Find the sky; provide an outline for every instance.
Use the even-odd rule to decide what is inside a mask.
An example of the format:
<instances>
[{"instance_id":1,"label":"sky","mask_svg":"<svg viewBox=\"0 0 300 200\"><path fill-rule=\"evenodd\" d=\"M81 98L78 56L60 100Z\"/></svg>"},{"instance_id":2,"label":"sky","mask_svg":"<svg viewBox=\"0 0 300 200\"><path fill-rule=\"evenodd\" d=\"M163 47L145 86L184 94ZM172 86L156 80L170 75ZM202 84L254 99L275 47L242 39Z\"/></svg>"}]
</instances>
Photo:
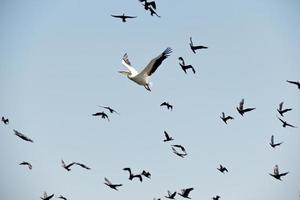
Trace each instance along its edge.
<instances>
[{"instance_id":1,"label":"sky","mask_svg":"<svg viewBox=\"0 0 300 200\"><path fill-rule=\"evenodd\" d=\"M295 85L288 84L285 80L300 80L300 12L300 2L296 0L281 0L241 1L237 0L217 1L190 0L184 1L156 0L157 12L162 18L151 17L138 0L109 1L89 0L0 0L0 84L1 92L0 115L9 118L9 125L0 124L0 157L1 163L0 178L0 199L21 199L26 200L39 199L45 190L48 194L62 195L72 200L89 199L143 199L164 198L168 190L173 191L191 187L195 188L190 195L194 199L210 199L217 194L223 199L237 200L270 199L300 199L300 133L299 128L283 128L276 110L280 102L284 101L284 106L293 110L285 114L284 120L300 128L300 92ZM126 68L120 62L126 52L132 64L138 71L142 70L150 60L164 51L168 46L174 50L151 77L152 87L151 93L117 72ZM135 180L130 181L123 167L129 167L136 173L146 170L151 172L152 176L141 183ZM110 106L118 111L121 115L109 114L110 122L97 117L92 117L92 113L104 111L99 105ZM90 171L74 166L69 173L61 167L61 159L68 163L74 161L83 163L90 167ZM189 155L183 159L172 153L170 144L182 144ZM178 60L180 56L195 67L196 74L182 72ZM280 182L269 175L277 163L281 172L291 172ZM236 108L243 97L246 107L255 107L255 110L240 116ZM193 38L194 44L208 46L206 50L200 50L195 54L189 49L189 37ZM123 185L117 192L104 185L104 177ZM138 17L125 23L110 16L124 13ZM33 139L34 143L25 142L14 135L13 128ZM275 136L275 141L284 143L273 150L269 144L271 135ZM220 118L222 112L235 118L226 125ZM165 100L174 106L173 112L159 106ZM165 129L175 140L168 143L163 142ZM32 171L18 164L24 160L34 165ZM216 169L221 163L230 171L223 175Z\"/></svg>"}]
</instances>

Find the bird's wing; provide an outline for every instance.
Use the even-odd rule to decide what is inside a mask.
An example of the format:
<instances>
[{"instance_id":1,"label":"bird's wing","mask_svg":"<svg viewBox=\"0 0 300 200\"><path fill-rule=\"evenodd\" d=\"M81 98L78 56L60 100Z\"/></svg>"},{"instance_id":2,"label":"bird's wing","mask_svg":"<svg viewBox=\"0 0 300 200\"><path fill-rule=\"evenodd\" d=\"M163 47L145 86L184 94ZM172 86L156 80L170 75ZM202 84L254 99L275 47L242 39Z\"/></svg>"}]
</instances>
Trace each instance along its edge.
<instances>
[{"instance_id":1,"label":"bird's wing","mask_svg":"<svg viewBox=\"0 0 300 200\"><path fill-rule=\"evenodd\" d=\"M73 165L77 163L73 162L65 166L67 168L71 167Z\"/></svg>"},{"instance_id":2,"label":"bird's wing","mask_svg":"<svg viewBox=\"0 0 300 200\"><path fill-rule=\"evenodd\" d=\"M195 50L200 49L207 49L208 47L200 45L198 46L194 46L194 48Z\"/></svg>"},{"instance_id":3,"label":"bird's wing","mask_svg":"<svg viewBox=\"0 0 300 200\"><path fill-rule=\"evenodd\" d=\"M168 138L169 138L169 136L167 132L165 131L164 130L165 137Z\"/></svg>"},{"instance_id":4,"label":"bird's wing","mask_svg":"<svg viewBox=\"0 0 300 200\"><path fill-rule=\"evenodd\" d=\"M164 102L159 105L161 106L166 106L167 104L167 102Z\"/></svg>"},{"instance_id":5,"label":"bird's wing","mask_svg":"<svg viewBox=\"0 0 300 200\"><path fill-rule=\"evenodd\" d=\"M274 170L274 175L278 175L279 173L279 169L278 165L275 165Z\"/></svg>"},{"instance_id":6,"label":"bird's wing","mask_svg":"<svg viewBox=\"0 0 300 200\"><path fill-rule=\"evenodd\" d=\"M222 117L225 118L225 114L226 113L222 112Z\"/></svg>"},{"instance_id":7,"label":"bird's wing","mask_svg":"<svg viewBox=\"0 0 300 200\"><path fill-rule=\"evenodd\" d=\"M191 38L190 36L190 46L193 46L192 36Z\"/></svg>"},{"instance_id":8,"label":"bird's wing","mask_svg":"<svg viewBox=\"0 0 300 200\"><path fill-rule=\"evenodd\" d=\"M290 172L285 172L287 173L282 173L278 175L283 176L284 176L288 174Z\"/></svg>"},{"instance_id":9,"label":"bird's wing","mask_svg":"<svg viewBox=\"0 0 300 200\"><path fill-rule=\"evenodd\" d=\"M287 82L298 85L299 83L295 81L291 81L287 80Z\"/></svg>"},{"instance_id":10,"label":"bird's wing","mask_svg":"<svg viewBox=\"0 0 300 200\"><path fill-rule=\"evenodd\" d=\"M155 9L156 9L156 5L155 1L152 1L147 4L150 5Z\"/></svg>"},{"instance_id":11,"label":"bird's wing","mask_svg":"<svg viewBox=\"0 0 300 200\"><path fill-rule=\"evenodd\" d=\"M104 180L110 185L112 184L105 176Z\"/></svg>"},{"instance_id":12,"label":"bird's wing","mask_svg":"<svg viewBox=\"0 0 300 200\"><path fill-rule=\"evenodd\" d=\"M285 121L278 117L277 118L283 123L287 123Z\"/></svg>"},{"instance_id":13,"label":"bird's wing","mask_svg":"<svg viewBox=\"0 0 300 200\"><path fill-rule=\"evenodd\" d=\"M118 18L122 18L124 16L120 15L110 15L113 17Z\"/></svg>"},{"instance_id":14,"label":"bird's wing","mask_svg":"<svg viewBox=\"0 0 300 200\"><path fill-rule=\"evenodd\" d=\"M243 98L240 102L239 107L242 111L243 110L244 100Z\"/></svg>"},{"instance_id":15,"label":"bird's wing","mask_svg":"<svg viewBox=\"0 0 300 200\"><path fill-rule=\"evenodd\" d=\"M138 16L123 16L126 18L136 18Z\"/></svg>"},{"instance_id":16,"label":"bird's wing","mask_svg":"<svg viewBox=\"0 0 300 200\"><path fill-rule=\"evenodd\" d=\"M131 74L136 75L134 74L138 74L138 73L131 65L130 61L129 61L127 53L125 53L122 59L122 64L129 70Z\"/></svg>"},{"instance_id":17,"label":"bird's wing","mask_svg":"<svg viewBox=\"0 0 300 200\"><path fill-rule=\"evenodd\" d=\"M172 50L169 46L165 51L158 56L151 60L149 63L140 73L142 76L151 76L157 69L161 64L163 60L165 60L170 54L171 52L172 54Z\"/></svg>"},{"instance_id":18,"label":"bird's wing","mask_svg":"<svg viewBox=\"0 0 300 200\"><path fill-rule=\"evenodd\" d=\"M271 138L271 144L274 144L274 135L272 135Z\"/></svg>"},{"instance_id":19,"label":"bird's wing","mask_svg":"<svg viewBox=\"0 0 300 200\"><path fill-rule=\"evenodd\" d=\"M283 103L285 102L281 102L279 105L279 110L281 111L283 108Z\"/></svg>"},{"instance_id":20,"label":"bird's wing","mask_svg":"<svg viewBox=\"0 0 300 200\"><path fill-rule=\"evenodd\" d=\"M186 191L184 192L186 195L187 197L188 195L194 188L188 188L184 190Z\"/></svg>"}]
</instances>

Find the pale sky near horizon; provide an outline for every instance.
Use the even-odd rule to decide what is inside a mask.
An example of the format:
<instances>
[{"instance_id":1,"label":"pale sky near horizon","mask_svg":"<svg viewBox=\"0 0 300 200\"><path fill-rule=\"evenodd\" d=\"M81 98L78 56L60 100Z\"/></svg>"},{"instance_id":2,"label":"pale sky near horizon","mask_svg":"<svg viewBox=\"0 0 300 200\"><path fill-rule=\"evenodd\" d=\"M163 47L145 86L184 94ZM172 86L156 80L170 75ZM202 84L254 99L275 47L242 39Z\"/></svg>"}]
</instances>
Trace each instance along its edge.
<instances>
[{"instance_id":1,"label":"pale sky near horizon","mask_svg":"<svg viewBox=\"0 0 300 200\"><path fill-rule=\"evenodd\" d=\"M168 190L174 191L190 187L196 188L190 194L193 200L208 199L220 194L222 200L285 199L300 199L300 132L299 128L283 128L276 110L280 102L284 100L284 106L293 110L285 114L284 120L300 127L300 90L294 85L289 84L285 80L300 80L300 2L296 0L228 1L182 1L156 0L157 11L161 18L151 17L138 0L109 1L89 0L0 0L0 84L1 92L0 115L10 119L9 125L0 124L0 200L26 200L39 199L45 190L48 194L63 195L70 200L91 199L143 199L164 198ZM132 64L139 72L150 60L164 51L168 46L174 50L151 77L152 91L148 92L117 72L126 68L121 65L122 56L127 53ZM152 175L151 180L145 179L142 184L135 180L129 182L127 172L123 171L123 167L131 167L133 172L150 171ZM104 110L97 105L111 106L121 114L109 114L110 122L91 115L96 112ZM90 172L74 165L69 173L61 167L61 159L68 163L74 161L83 163L92 168ZM170 144L180 144L186 147L188 155L184 160L172 153ZM178 63L178 56L183 57L187 64L193 64L197 74L184 74ZM243 97L246 107L256 107L256 110L247 113L242 118L235 109ZM269 175L277 163L281 172L291 172L280 182ZM104 177L124 185L116 192L104 185ZM208 46L206 50L199 50L195 55L189 48L189 37L193 37L194 44ZM125 23L109 15L123 13L138 17ZM13 128L33 139L34 143L25 142L14 135ZM227 125L220 119L221 111L234 117ZM284 143L273 150L269 144L271 135L275 135L275 141ZM159 106L164 100L174 105L174 111L169 111ZM163 143L165 129L175 140L169 143ZM23 161L29 161L34 166L31 171L18 164ZM223 175L216 169L221 163L230 171ZM184 198L177 196L177 200Z\"/></svg>"}]
</instances>

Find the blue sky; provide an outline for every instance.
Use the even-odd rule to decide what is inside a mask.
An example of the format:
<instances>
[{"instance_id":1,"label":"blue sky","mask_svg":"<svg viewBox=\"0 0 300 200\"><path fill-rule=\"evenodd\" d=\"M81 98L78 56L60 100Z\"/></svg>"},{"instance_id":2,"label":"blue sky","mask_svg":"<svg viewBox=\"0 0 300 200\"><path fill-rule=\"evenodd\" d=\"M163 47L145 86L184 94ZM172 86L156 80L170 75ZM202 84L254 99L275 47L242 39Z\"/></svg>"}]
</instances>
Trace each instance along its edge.
<instances>
[{"instance_id":1,"label":"blue sky","mask_svg":"<svg viewBox=\"0 0 300 200\"><path fill-rule=\"evenodd\" d=\"M10 119L10 125L0 125L0 148L1 170L0 199L38 199L45 191L65 196L69 199L144 199L163 198L167 191L190 187L196 188L191 194L192 199L209 199L218 194L223 199L299 199L300 192L299 129L283 128L277 117L276 109L282 100L285 106L294 108L283 117L290 123L300 126L300 94L296 86L288 84L285 80L299 80L300 70L300 26L299 1L294 0L258 1L156 1L157 11L161 18L152 17L146 12L138 1L54 0L1 0L0 5L0 79L1 95L0 114ZM117 71L126 69L121 65L122 56L127 53L133 66L140 71L153 58L160 54L167 47L171 47L173 51L151 78L153 84L151 93L122 76ZM171 144L182 144L187 148L188 156L182 160L171 152L170 144L162 143L164 129L176 140ZM134 171L149 170L153 178L142 183L129 181L123 167L131 167ZM103 110L96 105L108 105L119 111L121 115L109 115L111 122L91 116L96 112ZM78 161L92 167L91 172L75 167L69 173L59 165L62 158L67 162ZM195 65L196 74L184 74L178 63L178 56L183 56L187 64ZM242 117L237 113L236 106L243 97L246 106L258 108ZM279 165L280 171L291 172L280 182L269 176L275 164ZM105 176L113 182L125 184L118 193L103 185ZM193 54L188 45L191 35L195 44L208 45L208 49ZM13 128L34 139L34 144L26 143L13 135ZM138 17L123 23L109 15L123 13ZM218 118L223 111L236 118L227 125ZM271 135L275 135L275 141L285 141L275 150L268 145ZM174 105L174 111L167 111L159 106L165 100ZM22 160L31 162L33 166L32 172L18 165ZM224 175L216 170L219 164L226 166L230 172Z\"/></svg>"}]
</instances>

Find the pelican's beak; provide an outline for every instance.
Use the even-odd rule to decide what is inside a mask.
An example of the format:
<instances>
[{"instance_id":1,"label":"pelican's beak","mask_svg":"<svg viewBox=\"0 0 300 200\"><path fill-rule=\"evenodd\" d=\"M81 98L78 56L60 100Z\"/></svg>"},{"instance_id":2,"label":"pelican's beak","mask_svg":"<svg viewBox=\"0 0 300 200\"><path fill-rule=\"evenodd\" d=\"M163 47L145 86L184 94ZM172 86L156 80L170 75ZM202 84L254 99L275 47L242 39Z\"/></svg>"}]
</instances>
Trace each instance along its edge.
<instances>
[{"instance_id":1,"label":"pelican's beak","mask_svg":"<svg viewBox=\"0 0 300 200\"><path fill-rule=\"evenodd\" d=\"M126 76L130 73L128 71L120 71L118 72L122 74Z\"/></svg>"}]
</instances>

